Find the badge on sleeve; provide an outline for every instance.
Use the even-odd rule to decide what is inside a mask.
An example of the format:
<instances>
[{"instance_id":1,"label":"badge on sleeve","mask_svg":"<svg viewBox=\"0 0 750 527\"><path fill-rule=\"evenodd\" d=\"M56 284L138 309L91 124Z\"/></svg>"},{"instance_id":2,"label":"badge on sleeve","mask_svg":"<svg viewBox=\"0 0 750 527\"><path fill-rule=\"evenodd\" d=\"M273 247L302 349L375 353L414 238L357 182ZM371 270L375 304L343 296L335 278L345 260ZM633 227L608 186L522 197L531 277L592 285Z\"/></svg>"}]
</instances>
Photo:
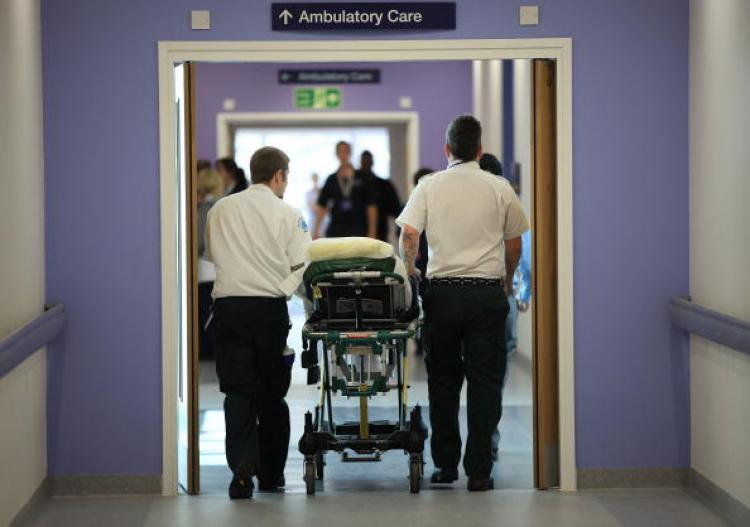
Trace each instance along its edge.
<instances>
[{"instance_id":1,"label":"badge on sleeve","mask_svg":"<svg viewBox=\"0 0 750 527\"><path fill-rule=\"evenodd\" d=\"M298 222L298 227L304 232L308 232L308 226L306 222L303 217L299 217Z\"/></svg>"}]
</instances>

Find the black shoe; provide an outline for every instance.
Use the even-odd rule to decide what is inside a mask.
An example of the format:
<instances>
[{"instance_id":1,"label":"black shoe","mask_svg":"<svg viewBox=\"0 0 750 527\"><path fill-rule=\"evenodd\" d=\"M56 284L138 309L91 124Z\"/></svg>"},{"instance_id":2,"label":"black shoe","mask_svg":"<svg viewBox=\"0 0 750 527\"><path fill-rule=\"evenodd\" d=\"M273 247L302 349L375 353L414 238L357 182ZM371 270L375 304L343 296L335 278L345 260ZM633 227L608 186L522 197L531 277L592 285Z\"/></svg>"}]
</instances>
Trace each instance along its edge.
<instances>
[{"instance_id":1,"label":"black shoe","mask_svg":"<svg viewBox=\"0 0 750 527\"><path fill-rule=\"evenodd\" d=\"M430 479L431 483L436 484L449 484L455 482L458 478L458 471L453 469L453 471L442 469L436 469L433 473Z\"/></svg>"},{"instance_id":2,"label":"black shoe","mask_svg":"<svg viewBox=\"0 0 750 527\"><path fill-rule=\"evenodd\" d=\"M251 477L239 476L235 475L230 484L229 489L229 495L230 499L248 499L252 498L254 486Z\"/></svg>"},{"instance_id":3,"label":"black shoe","mask_svg":"<svg viewBox=\"0 0 750 527\"><path fill-rule=\"evenodd\" d=\"M486 491L494 489L494 482L493 478L475 478L469 477L467 487L468 491Z\"/></svg>"},{"instance_id":4,"label":"black shoe","mask_svg":"<svg viewBox=\"0 0 750 527\"><path fill-rule=\"evenodd\" d=\"M275 492L281 489L285 486L285 477L282 475L275 484L268 484L259 480L259 490L262 492Z\"/></svg>"}]
</instances>

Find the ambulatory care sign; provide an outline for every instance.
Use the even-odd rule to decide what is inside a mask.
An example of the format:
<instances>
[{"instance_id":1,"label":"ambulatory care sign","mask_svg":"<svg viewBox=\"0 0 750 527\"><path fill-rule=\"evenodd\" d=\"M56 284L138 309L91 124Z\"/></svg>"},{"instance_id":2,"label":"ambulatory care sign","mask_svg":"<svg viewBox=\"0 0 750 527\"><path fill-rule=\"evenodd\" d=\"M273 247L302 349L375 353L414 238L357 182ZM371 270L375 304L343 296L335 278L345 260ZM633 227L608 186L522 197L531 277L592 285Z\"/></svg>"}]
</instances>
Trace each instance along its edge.
<instances>
[{"instance_id":1,"label":"ambulatory care sign","mask_svg":"<svg viewBox=\"0 0 750 527\"><path fill-rule=\"evenodd\" d=\"M432 2L420 3L272 3L272 27L273 31L336 30L344 31L359 30L454 30L456 26L456 13L455 2Z\"/></svg>"}]
</instances>

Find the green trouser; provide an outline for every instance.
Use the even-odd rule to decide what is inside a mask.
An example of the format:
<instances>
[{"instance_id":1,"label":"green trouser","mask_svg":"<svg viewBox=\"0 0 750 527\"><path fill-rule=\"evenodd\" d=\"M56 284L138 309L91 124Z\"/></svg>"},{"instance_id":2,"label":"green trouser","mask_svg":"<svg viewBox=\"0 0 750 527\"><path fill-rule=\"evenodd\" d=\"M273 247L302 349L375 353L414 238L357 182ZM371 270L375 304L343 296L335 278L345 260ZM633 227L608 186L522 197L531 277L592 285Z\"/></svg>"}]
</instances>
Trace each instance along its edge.
<instances>
[{"instance_id":1,"label":"green trouser","mask_svg":"<svg viewBox=\"0 0 750 527\"><path fill-rule=\"evenodd\" d=\"M460 393L464 377L467 381L467 407L468 435L464 460L464 468L468 476L475 478L489 478L492 469L491 437L499 422L502 411L502 385L506 367L505 322L509 308L502 286L429 285L424 297L425 322L423 334L426 358L431 428L431 449L435 467L448 471L457 470L461 455L461 440L459 422Z\"/></svg>"}]
</instances>

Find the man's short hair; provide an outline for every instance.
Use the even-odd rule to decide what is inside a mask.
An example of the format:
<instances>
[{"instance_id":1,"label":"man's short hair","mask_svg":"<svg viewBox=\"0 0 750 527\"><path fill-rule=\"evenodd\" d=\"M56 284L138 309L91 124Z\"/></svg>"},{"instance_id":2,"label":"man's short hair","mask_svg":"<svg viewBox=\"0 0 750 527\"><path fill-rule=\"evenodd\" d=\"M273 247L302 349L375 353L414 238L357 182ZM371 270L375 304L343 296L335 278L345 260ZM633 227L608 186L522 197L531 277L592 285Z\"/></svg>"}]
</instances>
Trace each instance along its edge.
<instances>
[{"instance_id":1,"label":"man's short hair","mask_svg":"<svg viewBox=\"0 0 750 527\"><path fill-rule=\"evenodd\" d=\"M346 141L340 140L342 141L337 142L335 148L335 149L337 152L339 148L343 146L346 146L349 150L351 153L351 144Z\"/></svg>"},{"instance_id":2,"label":"man's short hair","mask_svg":"<svg viewBox=\"0 0 750 527\"><path fill-rule=\"evenodd\" d=\"M476 159L481 147L481 125L479 121L471 115L466 114L456 117L450 124L446 132L446 143L450 152L455 159L463 161L471 161Z\"/></svg>"},{"instance_id":3,"label":"man's short hair","mask_svg":"<svg viewBox=\"0 0 750 527\"><path fill-rule=\"evenodd\" d=\"M283 151L277 148L268 146L270 147L263 147L254 152L251 158L250 163L251 180L253 184L260 183L266 183L272 180L275 173L280 170L284 171L288 171L289 158Z\"/></svg>"},{"instance_id":4,"label":"man's short hair","mask_svg":"<svg viewBox=\"0 0 750 527\"><path fill-rule=\"evenodd\" d=\"M373 154L368 150L363 150L361 153L360 157L368 157L372 158L373 156Z\"/></svg>"}]
</instances>

